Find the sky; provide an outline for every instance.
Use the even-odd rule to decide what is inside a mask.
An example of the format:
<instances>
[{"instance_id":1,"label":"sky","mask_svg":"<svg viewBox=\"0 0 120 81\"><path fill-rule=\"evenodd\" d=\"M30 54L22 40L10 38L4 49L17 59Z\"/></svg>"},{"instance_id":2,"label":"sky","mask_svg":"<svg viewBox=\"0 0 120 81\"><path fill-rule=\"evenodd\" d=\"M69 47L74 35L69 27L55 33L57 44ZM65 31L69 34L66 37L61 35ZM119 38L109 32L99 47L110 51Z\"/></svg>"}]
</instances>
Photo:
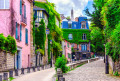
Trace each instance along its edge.
<instances>
[{"instance_id":1,"label":"sky","mask_svg":"<svg viewBox=\"0 0 120 81\"><path fill-rule=\"evenodd\" d=\"M82 15L82 16L86 16L83 10L87 7L88 7L91 12L93 11L92 4L93 4L93 0L47 0L50 2L55 3L57 12L61 14L64 14L66 16L71 16L71 10L73 7L74 13L74 17L78 17Z\"/></svg>"}]
</instances>

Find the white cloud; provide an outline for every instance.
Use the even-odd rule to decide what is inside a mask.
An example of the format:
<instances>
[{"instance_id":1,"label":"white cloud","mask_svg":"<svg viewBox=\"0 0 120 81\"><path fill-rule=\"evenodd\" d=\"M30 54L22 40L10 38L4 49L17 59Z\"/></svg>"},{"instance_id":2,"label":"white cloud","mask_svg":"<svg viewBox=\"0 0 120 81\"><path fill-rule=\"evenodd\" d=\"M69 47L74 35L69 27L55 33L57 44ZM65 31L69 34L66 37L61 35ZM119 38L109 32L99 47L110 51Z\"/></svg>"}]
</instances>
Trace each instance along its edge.
<instances>
[{"instance_id":1,"label":"white cloud","mask_svg":"<svg viewBox=\"0 0 120 81\"><path fill-rule=\"evenodd\" d=\"M88 2L88 1L92 1L90 0L47 0L56 4L56 11L57 9L58 13L63 14L65 14L65 16L71 16L71 10L73 7L74 11L74 17L78 17L78 16L82 15L82 12L86 6Z\"/></svg>"}]
</instances>

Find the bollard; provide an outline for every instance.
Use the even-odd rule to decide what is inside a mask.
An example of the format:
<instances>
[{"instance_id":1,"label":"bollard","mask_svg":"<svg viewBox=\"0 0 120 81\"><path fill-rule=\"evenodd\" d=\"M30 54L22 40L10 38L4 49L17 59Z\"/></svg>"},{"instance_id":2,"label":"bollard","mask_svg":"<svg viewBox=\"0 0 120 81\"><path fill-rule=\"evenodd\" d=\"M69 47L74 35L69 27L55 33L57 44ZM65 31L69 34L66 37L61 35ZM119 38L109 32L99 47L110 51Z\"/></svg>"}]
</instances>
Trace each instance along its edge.
<instances>
[{"instance_id":1,"label":"bollard","mask_svg":"<svg viewBox=\"0 0 120 81\"><path fill-rule=\"evenodd\" d=\"M15 69L15 76L18 76L18 69Z\"/></svg>"},{"instance_id":2,"label":"bollard","mask_svg":"<svg viewBox=\"0 0 120 81\"><path fill-rule=\"evenodd\" d=\"M30 73L30 67L27 68L27 73Z\"/></svg>"},{"instance_id":3,"label":"bollard","mask_svg":"<svg viewBox=\"0 0 120 81\"><path fill-rule=\"evenodd\" d=\"M8 73L3 73L3 80L8 80Z\"/></svg>"},{"instance_id":4,"label":"bollard","mask_svg":"<svg viewBox=\"0 0 120 81\"><path fill-rule=\"evenodd\" d=\"M21 68L21 74L24 74L24 68Z\"/></svg>"},{"instance_id":5,"label":"bollard","mask_svg":"<svg viewBox=\"0 0 120 81\"><path fill-rule=\"evenodd\" d=\"M33 67L33 72L35 72L35 67Z\"/></svg>"},{"instance_id":6,"label":"bollard","mask_svg":"<svg viewBox=\"0 0 120 81\"><path fill-rule=\"evenodd\" d=\"M38 65L37 70L40 71L40 67Z\"/></svg>"},{"instance_id":7,"label":"bollard","mask_svg":"<svg viewBox=\"0 0 120 81\"><path fill-rule=\"evenodd\" d=\"M60 77L59 80L60 81L65 81L65 78L64 77Z\"/></svg>"},{"instance_id":8,"label":"bollard","mask_svg":"<svg viewBox=\"0 0 120 81\"><path fill-rule=\"evenodd\" d=\"M0 75L0 81L2 81L2 75Z\"/></svg>"},{"instance_id":9,"label":"bollard","mask_svg":"<svg viewBox=\"0 0 120 81\"><path fill-rule=\"evenodd\" d=\"M58 81L59 81L60 77L63 77L63 74L59 74L58 77Z\"/></svg>"},{"instance_id":10,"label":"bollard","mask_svg":"<svg viewBox=\"0 0 120 81\"><path fill-rule=\"evenodd\" d=\"M9 71L9 77L13 77L13 71Z\"/></svg>"}]
</instances>

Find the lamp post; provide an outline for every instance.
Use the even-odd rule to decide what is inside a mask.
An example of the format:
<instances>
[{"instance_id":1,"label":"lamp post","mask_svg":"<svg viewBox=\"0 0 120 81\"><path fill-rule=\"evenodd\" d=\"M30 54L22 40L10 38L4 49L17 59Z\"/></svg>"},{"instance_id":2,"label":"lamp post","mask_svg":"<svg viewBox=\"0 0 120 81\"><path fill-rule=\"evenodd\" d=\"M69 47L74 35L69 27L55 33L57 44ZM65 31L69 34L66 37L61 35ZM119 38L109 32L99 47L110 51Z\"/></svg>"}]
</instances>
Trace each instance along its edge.
<instances>
[{"instance_id":1,"label":"lamp post","mask_svg":"<svg viewBox=\"0 0 120 81\"><path fill-rule=\"evenodd\" d=\"M52 48L51 49L51 68L52 66ZM50 43L52 47L52 41L52 40L50 40Z\"/></svg>"}]
</instances>

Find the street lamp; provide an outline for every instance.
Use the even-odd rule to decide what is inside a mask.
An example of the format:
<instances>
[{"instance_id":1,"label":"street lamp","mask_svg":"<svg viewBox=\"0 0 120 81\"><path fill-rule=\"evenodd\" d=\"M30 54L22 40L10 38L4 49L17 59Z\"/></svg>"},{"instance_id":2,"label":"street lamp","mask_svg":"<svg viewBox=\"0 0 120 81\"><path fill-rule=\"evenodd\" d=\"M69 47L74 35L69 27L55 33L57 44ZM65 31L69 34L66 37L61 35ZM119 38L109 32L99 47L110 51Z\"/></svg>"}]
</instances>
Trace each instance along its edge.
<instances>
[{"instance_id":1,"label":"street lamp","mask_svg":"<svg viewBox=\"0 0 120 81\"><path fill-rule=\"evenodd\" d=\"M52 48L51 49L51 68L52 66ZM52 40L50 40L50 43L52 47L52 41Z\"/></svg>"}]
</instances>

